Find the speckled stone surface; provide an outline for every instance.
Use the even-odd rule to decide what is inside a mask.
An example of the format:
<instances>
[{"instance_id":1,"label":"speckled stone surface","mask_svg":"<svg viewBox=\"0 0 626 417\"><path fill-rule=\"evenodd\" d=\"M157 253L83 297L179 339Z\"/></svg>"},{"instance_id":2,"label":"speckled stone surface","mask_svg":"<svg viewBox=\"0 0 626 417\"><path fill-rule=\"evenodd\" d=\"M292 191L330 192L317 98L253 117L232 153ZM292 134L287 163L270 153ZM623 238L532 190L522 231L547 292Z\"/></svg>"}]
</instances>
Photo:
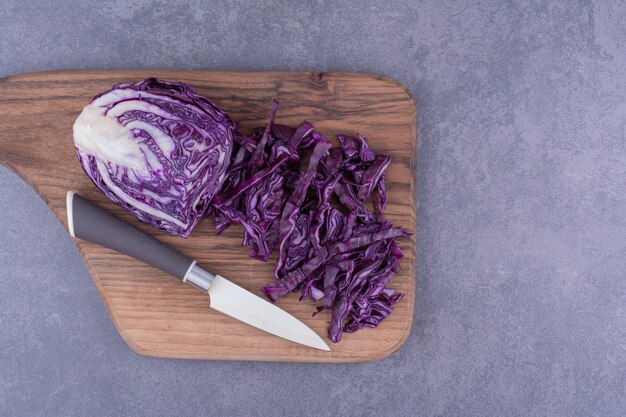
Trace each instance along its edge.
<instances>
[{"instance_id":1,"label":"speckled stone surface","mask_svg":"<svg viewBox=\"0 0 626 417\"><path fill-rule=\"evenodd\" d=\"M284 5L277 1L221 1L219 6L203 2L105 1L80 2L4 0L0 5L0 76L64 68L165 68L263 70L365 71L394 77L410 88L420 110L418 174L417 292L413 330L405 346L389 358L375 363L338 365L188 361L151 359L134 354L119 337L71 239L37 195L4 167L0 173L0 416L395 416L622 416L626 414L626 9L625 1L473 2L321 1Z\"/></svg>"}]
</instances>

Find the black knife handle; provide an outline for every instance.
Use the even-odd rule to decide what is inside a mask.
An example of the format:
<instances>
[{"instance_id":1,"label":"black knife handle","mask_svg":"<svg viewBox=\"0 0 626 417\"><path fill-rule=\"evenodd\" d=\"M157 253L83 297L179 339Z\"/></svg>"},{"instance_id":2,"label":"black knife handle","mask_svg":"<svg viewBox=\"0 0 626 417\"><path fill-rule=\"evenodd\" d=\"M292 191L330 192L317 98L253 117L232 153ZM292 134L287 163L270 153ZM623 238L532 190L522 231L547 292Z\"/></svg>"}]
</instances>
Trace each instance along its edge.
<instances>
[{"instance_id":1,"label":"black knife handle","mask_svg":"<svg viewBox=\"0 0 626 417\"><path fill-rule=\"evenodd\" d=\"M70 234L74 237L89 241L114 250L147 263L183 281L190 270L194 261L190 258L125 222L112 214L100 208L73 192L68 192L67 197L68 225Z\"/></svg>"}]
</instances>

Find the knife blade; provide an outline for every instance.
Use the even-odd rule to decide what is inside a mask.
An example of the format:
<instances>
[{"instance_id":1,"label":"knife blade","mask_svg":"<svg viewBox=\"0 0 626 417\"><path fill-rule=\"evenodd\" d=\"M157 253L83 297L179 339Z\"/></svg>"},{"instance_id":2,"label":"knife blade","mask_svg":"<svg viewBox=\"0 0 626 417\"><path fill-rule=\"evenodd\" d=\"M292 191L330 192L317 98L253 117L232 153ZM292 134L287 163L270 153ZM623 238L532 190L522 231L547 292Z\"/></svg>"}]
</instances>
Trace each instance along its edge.
<instances>
[{"instance_id":1,"label":"knife blade","mask_svg":"<svg viewBox=\"0 0 626 417\"><path fill-rule=\"evenodd\" d=\"M158 268L183 282L191 285L208 294L210 299L209 307L259 329L299 344L330 352L328 345L310 328L295 317L280 308L222 277L214 274L199 266L197 262L129 224L71 191L67 195L68 228L71 236L98 244L135 258Z\"/></svg>"},{"instance_id":2,"label":"knife blade","mask_svg":"<svg viewBox=\"0 0 626 417\"><path fill-rule=\"evenodd\" d=\"M257 328L288 340L322 350L331 351L325 342L307 326L295 317L271 303L263 299L222 277L217 275L208 291L210 298L210 306L214 309Z\"/></svg>"}]
</instances>

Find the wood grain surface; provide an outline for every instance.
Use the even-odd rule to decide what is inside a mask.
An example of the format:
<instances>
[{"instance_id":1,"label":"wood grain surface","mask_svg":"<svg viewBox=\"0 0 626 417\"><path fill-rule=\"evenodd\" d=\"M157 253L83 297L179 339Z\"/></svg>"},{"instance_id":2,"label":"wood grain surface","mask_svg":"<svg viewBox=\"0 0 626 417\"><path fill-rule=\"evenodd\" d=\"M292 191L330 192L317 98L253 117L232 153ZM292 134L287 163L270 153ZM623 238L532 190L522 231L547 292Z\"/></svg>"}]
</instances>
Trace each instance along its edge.
<instances>
[{"instance_id":1,"label":"wood grain surface","mask_svg":"<svg viewBox=\"0 0 626 417\"><path fill-rule=\"evenodd\" d=\"M416 111L413 100L402 85L388 78L358 73L244 72L134 70L104 71L64 71L21 75L0 79L0 162L14 171L37 191L66 228L65 194L72 190L196 259L207 268L260 295L260 288L272 280L274 257L267 263L249 258L247 248L241 246L242 228L233 226L217 238L210 220L201 222L189 239L169 235L140 224L123 210L105 199L83 172L77 160L72 143L72 125L82 108L98 93L120 82L136 81L151 76L188 83L228 112L246 131L265 124L271 98L275 97L281 102L276 122L296 126L304 120L312 122L321 133L334 140L337 133L364 134L375 151L390 155L393 161L386 175L388 198L386 219L415 233ZM344 335L340 344L330 344L332 352L323 352L295 344L253 328L209 309L206 295L139 261L84 241L75 242L119 332L132 349L141 354L158 357L233 360L332 362L350 362L380 359L397 350L406 339L411 329L415 291L415 236L398 241L406 257L401 261L402 271L391 280L391 286L406 294L391 316L377 328ZM297 294L292 294L276 303L325 337L329 312L312 317L314 306L311 302L299 303Z\"/></svg>"}]
</instances>

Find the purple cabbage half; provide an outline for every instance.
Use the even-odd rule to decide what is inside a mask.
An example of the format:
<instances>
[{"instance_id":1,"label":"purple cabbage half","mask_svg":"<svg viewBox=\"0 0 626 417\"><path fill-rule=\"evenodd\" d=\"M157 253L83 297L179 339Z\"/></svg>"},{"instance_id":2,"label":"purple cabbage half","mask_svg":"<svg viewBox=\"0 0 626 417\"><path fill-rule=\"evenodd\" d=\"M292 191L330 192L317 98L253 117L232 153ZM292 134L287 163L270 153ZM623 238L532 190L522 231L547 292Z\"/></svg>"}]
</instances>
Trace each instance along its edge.
<instances>
[{"instance_id":1,"label":"purple cabbage half","mask_svg":"<svg viewBox=\"0 0 626 417\"><path fill-rule=\"evenodd\" d=\"M231 156L235 125L228 115L208 99L199 95L187 85L150 78L140 82L115 85L112 89L97 96L85 108L74 124L74 142L78 156L84 170L98 188L110 199L127 210L143 222L170 233L187 237L208 209L211 200L221 187Z\"/></svg>"},{"instance_id":2,"label":"purple cabbage half","mask_svg":"<svg viewBox=\"0 0 626 417\"><path fill-rule=\"evenodd\" d=\"M275 281L262 289L271 300L276 300L294 291L301 291L301 301L308 299L322 303L316 311L331 310L328 336L335 343L341 340L342 332L353 332L366 327L375 327L390 314L403 295L388 287L389 280L400 270L401 251L394 238L410 235L406 230L394 227L381 215L386 203L384 173L390 162L389 156L374 154L364 137L337 136L341 146L333 147L331 142L315 131L310 123L305 122L296 129L274 123L278 103L274 100L267 127L258 129L250 136L234 135L235 150L221 191L213 199L211 212L214 216L217 234L232 224L241 224L244 229L243 245L250 246L250 257L267 261L275 248L278 252L275 270ZM367 201L371 201L372 211L367 208Z\"/></svg>"}]
</instances>

